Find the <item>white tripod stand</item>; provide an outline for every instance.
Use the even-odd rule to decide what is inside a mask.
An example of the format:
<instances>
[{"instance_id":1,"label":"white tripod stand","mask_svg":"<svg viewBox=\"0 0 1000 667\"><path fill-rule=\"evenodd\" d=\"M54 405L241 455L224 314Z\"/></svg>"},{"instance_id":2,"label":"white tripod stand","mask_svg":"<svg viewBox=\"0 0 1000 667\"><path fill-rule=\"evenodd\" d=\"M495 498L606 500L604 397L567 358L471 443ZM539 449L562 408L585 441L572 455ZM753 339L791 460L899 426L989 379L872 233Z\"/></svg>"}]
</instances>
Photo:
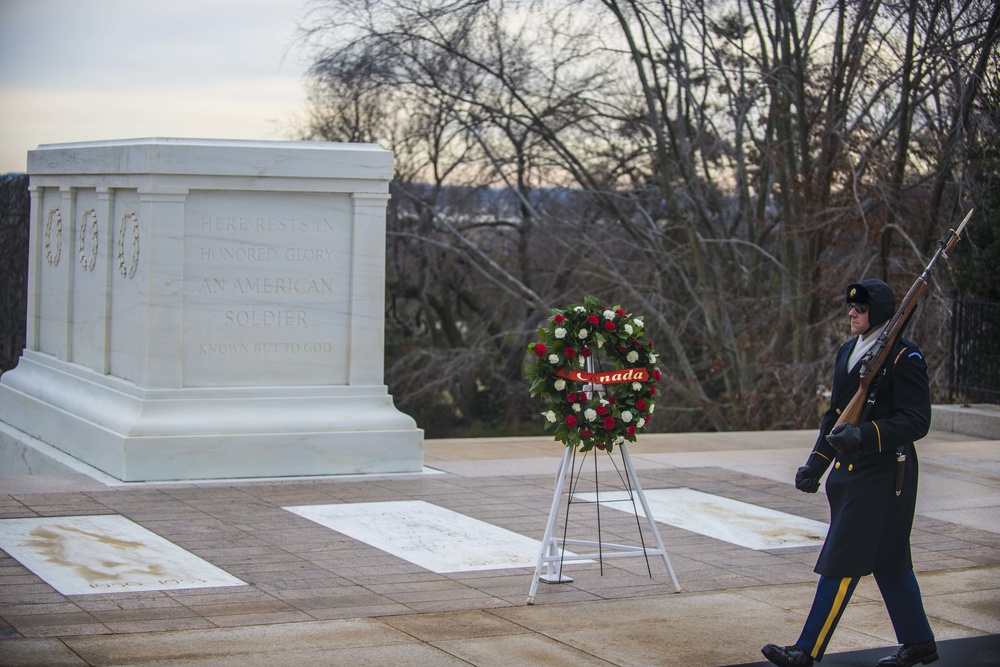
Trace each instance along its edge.
<instances>
[{"instance_id":1,"label":"white tripod stand","mask_svg":"<svg viewBox=\"0 0 1000 667\"><path fill-rule=\"evenodd\" d=\"M603 543L599 541L571 540L554 535L566 477L572 477L575 450L569 448L565 449L556 478L554 493L549 516L537 560L534 574L527 601L529 605L533 604L539 580L551 584L571 582L571 578L562 573L563 562L584 560L657 555L662 556L676 593L681 590L656 524L649 507L625 443L617 445L622 457L626 484L634 494L633 499L637 497L656 543L656 550L648 550L645 545L637 546ZM562 551L568 546L597 547L600 553L578 554L566 554ZM603 393L603 386L586 385L585 390L589 397L594 390ZM567 519L572 498L567 501ZM591 362L588 358L588 369L592 370ZM611 553L604 553L604 549L611 549ZM543 564L547 572L542 575Z\"/></svg>"}]
</instances>

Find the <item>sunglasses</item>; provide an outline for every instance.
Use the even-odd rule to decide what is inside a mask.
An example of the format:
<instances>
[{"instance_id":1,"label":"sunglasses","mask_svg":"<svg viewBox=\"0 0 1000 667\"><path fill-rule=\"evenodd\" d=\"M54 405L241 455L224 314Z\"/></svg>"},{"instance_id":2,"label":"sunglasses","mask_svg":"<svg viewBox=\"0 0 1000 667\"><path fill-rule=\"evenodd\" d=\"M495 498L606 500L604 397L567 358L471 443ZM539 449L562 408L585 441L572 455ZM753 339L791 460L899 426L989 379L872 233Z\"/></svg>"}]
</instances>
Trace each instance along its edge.
<instances>
[{"instance_id":1,"label":"sunglasses","mask_svg":"<svg viewBox=\"0 0 1000 667\"><path fill-rule=\"evenodd\" d=\"M869 311L869 306L865 304L855 303L847 303L847 310L848 314L853 310L859 314L864 314Z\"/></svg>"}]
</instances>

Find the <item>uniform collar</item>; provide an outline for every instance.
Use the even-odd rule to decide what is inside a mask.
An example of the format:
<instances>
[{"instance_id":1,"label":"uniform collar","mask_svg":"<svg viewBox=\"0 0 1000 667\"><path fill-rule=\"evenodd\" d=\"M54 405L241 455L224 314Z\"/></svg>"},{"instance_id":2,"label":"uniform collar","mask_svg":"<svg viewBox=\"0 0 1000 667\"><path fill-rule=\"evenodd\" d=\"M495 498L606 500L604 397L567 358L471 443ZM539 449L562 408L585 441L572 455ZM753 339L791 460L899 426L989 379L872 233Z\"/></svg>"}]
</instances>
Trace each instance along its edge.
<instances>
[{"instance_id":1,"label":"uniform collar","mask_svg":"<svg viewBox=\"0 0 1000 667\"><path fill-rule=\"evenodd\" d=\"M859 335L855 342L854 348L848 360L848 371L852 370L860 361L864 356L876 343L880 335L889 323L887 321L880 326L869 332L867 336Z\"/></svg>"}]
</instances>

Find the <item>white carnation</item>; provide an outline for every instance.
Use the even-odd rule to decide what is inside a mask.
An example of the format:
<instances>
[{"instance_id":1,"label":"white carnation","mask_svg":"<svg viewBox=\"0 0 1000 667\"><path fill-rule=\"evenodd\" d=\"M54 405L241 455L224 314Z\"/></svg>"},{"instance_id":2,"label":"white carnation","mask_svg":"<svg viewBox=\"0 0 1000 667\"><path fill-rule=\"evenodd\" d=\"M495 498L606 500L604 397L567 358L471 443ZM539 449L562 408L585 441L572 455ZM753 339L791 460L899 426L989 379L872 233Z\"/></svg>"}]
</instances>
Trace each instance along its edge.
<instances>
[{"instance_id":1,"label":"white carnation","mask_svg":"<svg viewBox=\"0 0 1000 667\"><path fill-rule=\"evenodd\" d=\"M634 330L631 324L625 324L623 328L626 334L631 335L634 331Z\"/></svg>"},{"instance_id":2,"label":"white carnation","mask_svg":"<svg viewBox=\"0 0 1000 667\"><path fill-rule=\"evenodd\" d=\"M621 413L621 418L623 422L628 423L633 419L633 415L630 411L626 410Z\"/></svg>"},{"instance_id":3,"label":"white carnation","mask_svg":"<svg viewBox=\"0 0 1000 667\"><path fill-rule=\"evenodd\" d=\"M649 363L655 364L657 360L657 356L655 353L651 353L648 355Z\"/></svg>"},{"instance_id":4,"label":"white carnation","mask_svg":"<svg viewBox=\"0 0 1000 667\"><path fill-rule=\"evenodd\" d=\"M649 407L648 411L651 415L653 413L655 408L655 404L650 404Z\"/></svg>"},{"instance_id":5,"label":"white carnation","mask_svg":"<svg viewBox=\"0 0 1000 667\"><path fill-rule=\"evenodd\" d=\"M626 356L627 361L631 363L635 363L639 357L637 351L631 349Z\"/></svg>"},{"instance_id":6,"label":"white carnation","mask_svg":"<svg viewBox=\"0 0 1000 667\"><path fill-rule=\"evenodd\" d=\"M605 310L603 313L604 318L607 320L613 320L615 316L614 312L610 310Z\"/></svg>"},{"instance_id":7,"label":"white carnation","mask_svg":"<svg viewBox=\"0 0 1000 667\"><path fill-rule=\"evenodd\" d=\"M634 318L633 321L635 325L639 327L643 327L644 325L643 321L639 318Z\"/></svg>"},{"instance_id":8,"label":"white carnation","mask_svg":"<svg viewBox=\"0 0 1000 667\"><path fill-rule=\"evenodd\" d=\"M574 309L575 312L584 313L586 312L586 308L585 308L581 306L576 306Z\"/></svg>"},{"instance_id":9,"label":"white carnation","mask_svg":"<svg viewBox=\"0 0 1000 667\"><path fill-rule=\"evenodd\" d=\"M586 337L590 334L586 328L582 328L578 333L578 338L583 339L588 338Z\"/></svg>"},{"instance_id":10,"label":"white carnation","mask_svg":"<svg viewBox=\"0 0 1000 667\"><path fill-rule=\"evenodd\" d=\"M640 429L644 427L646 421L644 417L640 417L636 424L637 428L639 428Z\"/></svg>"},{"instance_id":11,"label":"white carnation","mask_svg":"<svg viewBox=\"0 0 1000 667\"><path fill-rule=\"evenodd\" d=\"M632 389L635 391L640 391L642 388L642 384L638 382L634 382L633 384L632 382Z\"/></svg>"},{"instance_id":12,"label":"white carnation","mask_svg":"<svg viewBox=\"0 0 1000 667\"><path fill-rule=\"evenodd\" d=\"M567 332L565 328L560 327L555 329L554 334L557 339L562 339L566 336Z\"/></svg>"},{"instance_id":13,"label":"white carnation","mask_svg":"<svg viewBox=\"0 0 1000 667\"><path fill-rule=\"evenodd\" d=\"M552 411L551 410L543 414L544 416L549 422L554 423L556 422L556 414Z\"/></svg>"},{"instance_id":14,"label":"white carnation","mask_svg":"<svg viewBox=\"0 0 1000 667\"><path fill-rule=\"evenodd\" d=\"M596 419L597 415L596 410L588 408L584 413L584 415L586 420L592 422Z\"/></svg>"},{"instance_id":15,"label":"white carnation","mask_svg":"<svg viewBox=\"0 0 1000 667\"><path fill-rule=\"evenodd\" d=\"M573 411L578 413L580 412L582 408L580 404L575 402L572 406Z\"/></svg>"},{"instance_id":16,"label":"white carnation","mask_svg":"<svg viewBox=\"0 0 1000 667\"><path fill-rule=\"evenodd\" d=\"M563 391L566 387L566 382L562 379L557 379L554 384L554 388L559 391Z\"/></svg>"}]
</instances>

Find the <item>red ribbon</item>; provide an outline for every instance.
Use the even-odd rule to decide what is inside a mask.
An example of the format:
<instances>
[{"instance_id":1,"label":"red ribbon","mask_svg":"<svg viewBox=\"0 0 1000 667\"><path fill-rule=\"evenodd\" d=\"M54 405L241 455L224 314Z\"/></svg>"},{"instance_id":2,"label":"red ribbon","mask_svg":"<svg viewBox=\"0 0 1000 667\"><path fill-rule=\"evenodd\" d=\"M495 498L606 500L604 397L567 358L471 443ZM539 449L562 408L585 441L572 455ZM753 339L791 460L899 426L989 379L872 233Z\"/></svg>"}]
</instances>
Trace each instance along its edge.
<instances>
[{"instance_id":1,"label":"red ribbon","mask_svg":"<svg viewBox=\"0 0 1000 667\"><path fill-rule=\"evenodd\" d=\"M573 381L600 385L633 382L646 382L649 378L649 374L646 368L639 367L605 372L586 372L575 370L566 371L561 369L556 372L556 376Z\"/></svg>"}]
</instances>

